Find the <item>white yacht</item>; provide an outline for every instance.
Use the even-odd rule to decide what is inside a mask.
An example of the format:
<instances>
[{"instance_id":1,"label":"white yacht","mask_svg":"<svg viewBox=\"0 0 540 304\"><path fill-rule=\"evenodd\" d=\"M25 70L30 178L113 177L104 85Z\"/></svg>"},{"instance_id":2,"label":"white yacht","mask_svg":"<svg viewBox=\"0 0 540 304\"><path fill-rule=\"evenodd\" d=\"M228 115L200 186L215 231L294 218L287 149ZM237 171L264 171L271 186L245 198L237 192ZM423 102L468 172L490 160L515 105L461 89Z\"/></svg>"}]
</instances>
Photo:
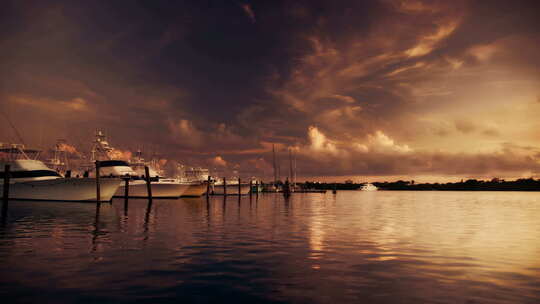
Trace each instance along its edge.
<instances>
[{"instance_id":1,"label":"white yacht","mask_svg":"<svg viewBox=\"0 0 540 304\"><path fill-rule=\"evenodd\" d=\"M160 179L151 181L152 198L169 198L174 199L178 198L186 191L188 187L187 185L183 185L174 179ZM146 183L146 181L141 179L133 179L129 181L129 190L128 188L130 198L148 198L148 193ZM124 197L125 193L125 186L126 185L122 184L114 195L114 197Z\"/></svg>"},{"instance_id":2,"label":"white yacht","mask_svg":"<svg viewBox=\"0 0 540 304\"><path fill-rule=\"evenodd\" d=\"M3 191L3 185L5 174L4 170L6 164L10 164L10 174L9 199L24 200L63 201L90 201L95 202L97 197L95 178L65 178L54 170L48 167L42 162L36 159L40 151L26 149L21 145L4 145L0 144L0 152L8 157L0 162L0 191ZM100 201L110 201L120 184L120 179L100 179ZM32 154L36 154L35 159L28 156Z\"/></svg>"},{"instance_id":3,"label":"white yacht","mask_svg":"<svg viewBox=\"0 0 540 304\"><path fill-rule=\"evenodd\" d=\"M65 145L65 140L59 139L52 150L53 156L52 158L46 160L45 164L50 168L60 173L60 174L64 174L67 172L68 162L68 157L67 152L62 149L62 145Z\"/></svg>"},{"instance_id":4,"label":"white yacht","mask_svg":"<svg viewBox=\"0 0 540 304\"><path fill-rule=\"evenodd\" d=\"M141 156L140 151L138 151L136 157L133 162L129 164L125 161L115 160L104 161L100 162L103 171L102 175L107 176L107 167L103 168L104 163L106 165L111 164L112 166L108 170L117 172L118 175L112 175L115 176L123 176L128 175L132 178L129 182L128 196L134 198L148 198L148 192L145 179L145 168L146 164ZM175 179L171 179L161 178L156 170L150 167L149 168L149 174L151 179L152 189L152 198L178 198L190 187L181 183ZM125 197L125 184L122 184L115 194L115 197Z\"/></svg>"},{"instance_id":5,"label":"white yacht","mask_svg":"<svg viewBox=\"0 0 540 304\"><path fill-rule=\"evenodd\" d=\"M245 195L249 194L250 190L250 183L242 183L239 185L238 179L226 179L225 182L221 179L220 180L216 180L213 184L211 188L211 194L216 195Z\"/></svg>"},{"instance_id":6,"label":"white yacht","mask_svg":"<svg viewBox=\"0 0 540 304\"><path fill-rule=\"evenodd\" d=\"M184 184L188 185L188 189L182 195L182 197L199 197L206 193L208 186L208 182L209 170L199 167L193 167L185 168L183 165L178 167L180 173L178 176L179 181Z\"/></svg>"},{"instance_id":7,"label":"white yacht","mask_svg":"<svg viewBox=\"0 0 540 304\"><path fill-rule=\"evenodd\" d=\"M359 189L362 191L376 191L379 189L376 186L370 183L366 183Z\"/></svg>"},{"instance_id":8,"label":"white yacht","mask_svg":"<svg viewBox=\"0 0 540 304\"><path fill-rule=\"evenodd\" d=\"M207 190L207 182L202 182L194 181L188 182L190 181L182 182L182 183L187 184L188 188L181 196L182 197L199 197L205 194Z\"/></svg>"},{"instance_id":9,"label":"white yacht","mask_svg":"<svg viewBox=\"0 0 540 304\"><path fill-rule=\"evenodd\" d=\"M120 160L104 160L99 162L100 164L100 177L124 177L128 176L133 178L138 177L137 172L134 171L126 161ZM144 172L142 176L144 178Z\"/></svg>"}]
</instances>

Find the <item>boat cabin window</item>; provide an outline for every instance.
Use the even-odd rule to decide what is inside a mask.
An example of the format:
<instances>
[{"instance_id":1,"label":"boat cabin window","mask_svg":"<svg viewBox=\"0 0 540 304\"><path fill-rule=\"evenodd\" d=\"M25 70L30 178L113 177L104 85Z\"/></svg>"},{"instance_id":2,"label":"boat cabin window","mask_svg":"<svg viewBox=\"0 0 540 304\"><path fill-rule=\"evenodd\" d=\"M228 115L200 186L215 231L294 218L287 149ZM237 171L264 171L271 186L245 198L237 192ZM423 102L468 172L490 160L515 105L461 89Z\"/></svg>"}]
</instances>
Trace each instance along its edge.
<instances>
[{"instance_id":1,"label":"boat cabin window","mask_svg":"<svg viewBox=\"0 0 540 304\"><path fill-rule=\"evenodd\" d=\"M127 162L119 160L107 160L105 161L100 161L100 167L105 167L122 166L129 166L129 164Z\"/></svg>"},{"instance_id":2,"label":"boat cabin window","mask_svg":"<svg viewBox=\"0 0 540 304\"><path fill-rule=\"evenodd\" d=\"M10 178L20 178L41 177L45 177L50 176L57 177L61 177L61 175L55 171L49 170L33 170L31 171L14 171L10 172ZM5 175L4 171L0 172L0 178L3 179Z\"/></svg>"}]
</instances>

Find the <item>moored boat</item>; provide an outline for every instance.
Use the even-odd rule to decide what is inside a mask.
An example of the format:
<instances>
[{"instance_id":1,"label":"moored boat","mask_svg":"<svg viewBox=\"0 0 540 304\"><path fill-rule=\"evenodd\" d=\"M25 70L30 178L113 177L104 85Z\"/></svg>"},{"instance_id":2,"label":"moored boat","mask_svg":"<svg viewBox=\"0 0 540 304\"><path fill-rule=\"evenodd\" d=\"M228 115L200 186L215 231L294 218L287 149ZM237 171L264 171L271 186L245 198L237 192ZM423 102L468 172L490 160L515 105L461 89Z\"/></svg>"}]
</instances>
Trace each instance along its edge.
<instances>
[{"instance_id":1,"label":"moored boat","mask_svg":"<svg viewBox=\"0 0 540 304\"><path fill-rule=\"evenodd\" d=\"M38 153L38 150L30 150L26 149L21 145L12 145L9 147L1 147L0 152L12 155L5 160L0 161L0 191L3 191L3 182L6 174L4 173L6 163L10 165L9 182L9 199L16 200L64 201L97 201L96 178L65 178L54 170L46 166L42 161L35 159L31 159L27 154L34 153ZM120 185L120 179L112 178L110 179L100 179L100 201L110 201L113 195Z\"/></svg>"},{"instance_id":2,"label":"moored boat","mask_svg":"<svg viewBox=\"0 0 540 304\"><path fill-rule=\"evenodd\" d=\"M259 193L263 191L263 187L261 182L257 180L252 180L251 185L251 192L254 193Z\"/></svg>"},{"instance_id":3,"label":"moored boat","mask_svg":"<svg viewBox=\"0 0 540 304\"><path fill-rule=\"evenodd\" d=\"M131 164L124 160L116 159L112 159L110 152L114 150L109 144L102 132L98 130L92 151L91 161L100 160L100 176L105 177L114 177L129 178L129 182L128 197L133 198L148 198L148 191L145 178L145 168L146 164L139 153L137 158ZM151 182L152 198L178 198L187 190L188 186L182 184L175 179L162 179L156 171L149 167L149 174ZM114 197L125 197L125 183L122 183L114 194Z\"/></svg>"},{"instance_id":4,"label":"moored boat","mask_svg":"<svg viewBox=\"0 0 540 304\"><path fill-rule=\"evenodd\" d=\"M360 189L362 191L377 191L378 189L377 187L370 183L367 183L363 185Z\"/></svg>"},{"instance_id":5,"label":"moored boat","mask_svg":"<svg viewBox=\"0 0 540 304\"><path fill-rule=\"evenodd\" d=\"M216 195L245 195L249 194L250 190L250 183L241 183L239 184L238 180L234 180L228 181L227 179L225 184L223 180L218 180L212 185L211 190L211 194Z\"/></svg>"},{"instance_id":6,"label":"moored boat","mask_svg":"<svg viewBox=\"0 0 540 304\"><path fill-rule=\"evenodd\" d=\"M198 167L189 167L187 168L182 165L178 166L179 173L178 178L180 182L188 186L188 189L182 195L182 197L199 197L206 193L208 187L207 183L208 183L209 170L204 168Z\"/></svg>"},{"instance_id":7,"label":"moored boat","mask_svg":"<svg viewBox=\"0 0 540 304\"><path fill-rule=\"evenodd\" d=\"M186 191L180 196L183 197L199 197L206 193L207 188L207 184L204 182L193 182L191 183L187 182L188 187Z\"/></svg>"},{"instance_id":8,"label":"moored boat","mask_svg":"<svg viewBox=\"0 0 540 304\"><path fill-rule=\"evenodd\" d=\"M175 181L170 181L166 180L152 181L151 184L152 198L161 199L177 199L188 189L189 185L184 185ZM138 179L139 180L130 180L128 192L130 198L148 198L148 191L146 181ZM125 185L122 184L114 195L114 197L124 197L125 193Z\"/></svg>"},{"instance_id":9,"label":"moored boat","mask_svg":"<svg viewBox=\"0 0 540 304\"><path fill-rule=\"evenodd\" d=\"M148 198L148 191L145 178L143 179L144 175L132 169L132 167L125 161L119 160L100 161L100 175L104 177L128 177L130 178L129 182L128 197L133 198ZM152 198L178 198L188 189L188 185L184 185L173 179L161 179L154 170L149 170L151 182ZM122 183L114 195L114 197L125 197L125 183Z\"/></svg>"}]
</instances>

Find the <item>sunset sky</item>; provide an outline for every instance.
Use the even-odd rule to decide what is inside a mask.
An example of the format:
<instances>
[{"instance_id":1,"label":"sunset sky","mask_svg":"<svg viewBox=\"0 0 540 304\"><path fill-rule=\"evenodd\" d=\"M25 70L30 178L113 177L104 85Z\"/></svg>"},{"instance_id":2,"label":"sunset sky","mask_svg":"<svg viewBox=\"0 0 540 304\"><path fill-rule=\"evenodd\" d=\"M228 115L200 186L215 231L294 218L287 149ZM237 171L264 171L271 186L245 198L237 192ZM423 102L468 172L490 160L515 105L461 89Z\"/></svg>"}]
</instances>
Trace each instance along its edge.
<instances>
[{"instance_id":1,"label":"sunset sky","mask_svg":"<svg viewBox=\"0 0 540 304\"><path fill-rule=\"evenodd\" d=\"M426 181L453 181L463 178L540 178L540 4L536 1L402 1L398 0L360 1L252 1L3 1L0 13L0 107L15 125L27 145L48 149L61 137L81 151L87 153L97 127L105 132L114 146L123 151L157 152L165 159L229 171L238 170L244 176L271 177L272 143L280 152L282 177L288 169L287 148L295 150L299 177L313 179L365 181L407 179ZM0 142L18 142L16 135L1 115Z\"/></svg>"}]
</instances>

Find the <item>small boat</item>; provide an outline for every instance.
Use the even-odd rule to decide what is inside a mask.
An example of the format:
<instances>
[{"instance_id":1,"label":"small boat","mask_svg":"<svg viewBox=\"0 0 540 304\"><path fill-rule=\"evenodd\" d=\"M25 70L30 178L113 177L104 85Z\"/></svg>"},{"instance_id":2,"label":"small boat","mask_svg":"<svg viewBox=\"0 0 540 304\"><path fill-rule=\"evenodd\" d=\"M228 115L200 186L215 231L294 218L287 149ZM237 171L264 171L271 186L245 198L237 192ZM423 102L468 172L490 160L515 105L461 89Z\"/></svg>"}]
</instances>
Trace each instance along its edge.
<instances>
[{"instance_id":1,"label":"small boat","mask_svg":"<svg viewBox=\"0 0 540 304\"><path fill-rule=\"evenodd\" d=\"M189 186L181 184L177 180L173 179L160 179L158 180L151 181L152 198L160 199L167 199L165 198L175 199L179 198L188 188ZM146 181L141 179L133 179L129 181L128 197L133 198L148 198L148 191ZM114 195L114 197L125 197L125 186L126 185L122 184Z\"/></svg>"},{"instance_id":2,"label":"small boat","mask_svg":"<svg viewBox=\"0 0 540 304\"><path fill-rule=\"evenodd\" d=\"M82 202L89 201L94 202L97 200L96 183L96 178L66 178L54 170L46 166L42 161L30 158L28 155L34 153L39 153L39 150L34 150L26 149L21 145L12 145L8 147L0 146L0 152L5 153L10 157L4 161L0 161L0 191L3 191L3 181L5 177L4 169L6 164L10 164L10 171L9 200L16 200L62 201L71 201ZM100 180L100 201L110 201L113 195L120 185L120 179L114 178Z\"/></svg>"},{"instance_id":3,"label":"small boat","mask_svg":"<svg viewBox=\"0 0 540 304\"><path fill-rule=\"evenodd\" d=\"M251 185L251 192L254 193L261 193L263 189L263 187L260 181L256 180L252 180Z\"/></svg>"},{"instance_id":4,"label":"small boat","mask_svg":"<svg viewBox=\"0 0 540 304\"><path fill-rule=\"evenodd\" d=\"M240 183L236 180L232 179L233 180L226 180L225 184L223 180L218 180L214 182L211 188L211 194L216 195L245 195L249 194L250 190L250 183Z\"/></svg>"},{"instance_id":5,"label":"small boat","mask_svg":"<svg viewBox=\"0 0 540 304\"><path fill-rule=\"evenodd\" d=\"M362 191L377 191L378 189L377 187L370 183L367 183L363 185L360 189Z\"/></svg>"},{"instance_id":6,"label":"small boat","mask_svg":"<svg viewBox=\"0 0 540 304\"><path fill-rule=\"evenodd\" d=\"M209 170L199 167L193 167L185 168L182 164L177 168L180 173L178 176L178 180L183 184L188 185L188 189L180 197L199 197L206 193L208 187L207 183L208 183Z\"/></svg>"}]
</instances>

